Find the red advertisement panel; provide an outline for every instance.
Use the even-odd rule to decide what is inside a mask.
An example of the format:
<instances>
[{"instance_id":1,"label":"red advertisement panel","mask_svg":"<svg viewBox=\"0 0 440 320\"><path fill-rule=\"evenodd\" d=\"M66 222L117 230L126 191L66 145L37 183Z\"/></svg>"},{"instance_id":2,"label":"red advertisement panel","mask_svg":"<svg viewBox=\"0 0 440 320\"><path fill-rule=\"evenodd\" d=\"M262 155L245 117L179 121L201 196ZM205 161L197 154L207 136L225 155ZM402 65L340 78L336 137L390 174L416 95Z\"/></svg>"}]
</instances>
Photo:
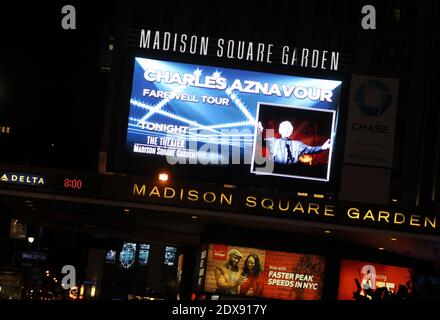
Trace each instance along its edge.
<instances>
[{"instance_id":1,"label":"red advertisement panel","mask_svg":"<svg viewBox=\"0 0 440 320\"><path fill-rule=\"evenodd\" d=\"M316 300L321 299L324 273L325 261L324 257L313 255L289 253L241 247L211 244L209 248L205 282L205 291L223 295L234 295L290 300Z\"/></svg>"},{"instance_id":2,"label":"red advertisement panel","mask_svg":"<svg viewBox=\"0 0 440 320\"><path fill-rule=\"evenodd\" d=\"M405 288L410 280L410 270L405 267L399 267L367 262L342 259L341 264L338 297L339 300L352 300L362 298L372 299L374 294L396 294L399 289Z\"/></svg>"}]
</instances>

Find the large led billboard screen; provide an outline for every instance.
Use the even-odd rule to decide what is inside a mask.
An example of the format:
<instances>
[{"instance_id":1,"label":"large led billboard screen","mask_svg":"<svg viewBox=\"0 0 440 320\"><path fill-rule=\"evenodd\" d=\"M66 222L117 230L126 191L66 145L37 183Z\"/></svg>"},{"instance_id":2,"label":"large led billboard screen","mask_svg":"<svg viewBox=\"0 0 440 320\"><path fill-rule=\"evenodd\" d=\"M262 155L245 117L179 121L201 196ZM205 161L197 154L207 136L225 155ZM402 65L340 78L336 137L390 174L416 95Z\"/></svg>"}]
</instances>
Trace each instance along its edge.
<instances>
[{"instance_id":1,"label":"large led billboard screen","mask_svg":"<svg viewBox=\"0 0 440 320\"><path fill-rule=\"evenodd\" d=\"M160 160L167 164L214 165L241 165L248 176L268 175L327 182L331 180L332 153L335 142L342 81L292 76L159 60L135 57L125 147L129 154L140 158Z\"/></svg>"},{"instance_id":2,"label":"large led billboard screen","mask_svg":"<svg viewBox=\"0 0 440 320\"><path fill-rule=\"evenodd\" d=\"M404 267L400 267L367 262L344 259L341 262L338 297L339 300L364 300L383 299L387 295L395 295L399 291L408 289L408 283L411 279L410 269Z\"/></svg>"},{"instance_id":3,"label":"large led billboard screen","mask_svg":"<svg viewBox=\"0 0 440 320\"><path fill-rule=\"evenodd\" d=\"M215 244L209 244L205 281L205 292L215 293L221 296L228 296L232 295L290 300L320 300L322 295L325 261L324 257L313 255L282 252Z\"/></svg>"}]
</instances>

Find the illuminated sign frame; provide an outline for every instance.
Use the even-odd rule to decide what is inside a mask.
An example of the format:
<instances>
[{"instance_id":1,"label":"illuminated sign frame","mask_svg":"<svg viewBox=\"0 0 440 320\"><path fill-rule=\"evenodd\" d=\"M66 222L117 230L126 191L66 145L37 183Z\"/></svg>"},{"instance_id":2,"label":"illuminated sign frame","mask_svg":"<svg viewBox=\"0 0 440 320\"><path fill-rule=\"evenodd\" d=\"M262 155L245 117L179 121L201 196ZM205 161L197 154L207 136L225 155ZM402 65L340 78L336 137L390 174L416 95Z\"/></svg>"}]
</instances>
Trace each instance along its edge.
<instances>
[{"instance_id":1,"label":"illuminated sign frame","mask_svg":"<svg viewBox=\"0 0 440 320\"><path fill-rule=\"evenodd\" d=\"M258 69L229 66L214 66L212 62L197 64L191 64L184 60L177 61L172 58L156 57L152 55L145 57L138 53L132 52L127 59L131 66L136 58L167 63L171 65L200 67L218 69L219 73L223 70L246 74L256 74L267 77L266 81L276 83L278 78L271 79L270 77L279 77L293 81L308 80L309 85L314 86L309 81L316 81L334 83L334 99L332 103L333 107L320 108L315 104L315 109L324 109L335 110L335 118L332 124L332 135L328 137L332 139L331 154L331 163L324 178L313 179L301 178L301 174L291 176L304 186L321 185L325 183L328 188L336 188L340 178L337 172L341 165L340 145L338 141L342 141L341 135L343 131L339 124L343 117L343 97L346 93L344 84L345 80L341 75L312 75L299 72L293 75L286 74L287 71ZM113 138L119 142L113 144L114 149L110 155L109 169L113 171L131 172L136 171L143 174L155 174L152 170L166 167L173 172L173 176L184 179L188 178L187 169L179 165L170 166L165 160L166 153L161 153L160 157L155 154L135 154L127 144L129 124L121 119L130 119L130 108L124 103L123 108L119 109L119 113L114 120L116 129ZM188 164L191 168L193 178L207 179L211 181L223 181L226 175L230 177L228 183L240 183L259 185L278 184L284 187L292 185L285 176L265 175L264 179L258 174L250 174L250 169L252 162L254 138L251 138L248 149L249 157L248 162L239 164L223 165L219 162L212 165ZM123 101L130 101L135 104L137 109L142 109L145 104L133 99L133 91L137 85L139 90L145 88L140 84L136 84L134 77L140 78L141 74L136 75L134 68L125 71L125 77L132 82L132 87L126 86L120 95ZM269 100L261 102L266 104L283 105L293 105L303 107L302 103L291 103L276 101L270 102L271 96ZM254 135L255 126L253 123L249 128L251 137ZM257 108L257 103L262 101L255 101L255 117ZM148 168L144 165L147 158L149 163ZM145 143L132 140L137 143ZM239 157L245 157L242 153Z\"/></svg>"},{"instance_id":2,"label":"illuminated sign frame","mask_svg":"<svg viewBox=\"0 0 440 320\"><path fill-rule=\"evenodd\" d=\"M275 194L266 191L253 188L234 189L192 184L167 184L151 181L147 183L143 180L134 178L131 183L129 193L129 200L183 207L233 212L244 214L283 218L295 220L336 224L387 230L397 230L407 232L440 235L440 219L433 215L425 214L419 211L411 211L393 206L368 205L359 203L331 199L327 197L316 198L311 194L305 194L289 191L280 191Z\"/></svg>"},{"instance_id":3,"label":"illuminated sign frame","mask_svg":"<svg viewBox=\"0 0 440 320\"><path fill-rule=\"evenodd\" d=\"M254 137L254 141L252 157L250 172L259 175L264 175L277 176L300 179L309 180L328 182L330 181L331 164L332 160L333 147L330 145L329 152L328 161L326 173L326 178L321 178L309 177L297 175L291 175L276 173L266 173L263 171L257 171L255 167L255 155L257 143L257 138L258 130L255 126ZM336 125L336 110L331 110L315 108L308 108L299 106L287 105L283 105L267 103L258 103L257 110L257 114L256 118L260 120L260 105L271 105L275 107L281 107L319 112L324 112L331 113L332 117L330 135L330 140L332 141L335 139L336 135L335 129Z\"/></svg>"},{"instance_id":4,"label":"illuminated sign frame","mask_svg":"<svg viewBox=\"0 0 440 320\"><path fill-rule=\"evenodd\" d=\"M207 254L207 262L202 264L199 269L198 275L203 281L203 291L225 296L245 296L253 298L269 298L287 300L322 300L326 262L325 256L320 255L268 250L263 249L211 243L208 247Z\"/></svg>"},{"instance_id":5,"label":"illuminated sign frame","mask_svg":"<svg viewBox=\"0 0 440 320\"><path fill-rule=\"evenodd\" d=\"M195 56L209 56L221 59L235 60L242 63L245 61L270 64L280 64L294 68L307 68L319 70L339 71L339 65L345 62L344 56L338 51L328 50L321 50L309 48L299 48L286 43L282 45L270 43L248 41L244 40L226 39L222 37L217 39L212 37L189 34L146 29L129 29L129 36L134 41L129 41L127 45L143 50L156 51L160 53L172 53L185 54Z\"/></svg>"},{"instance_id":6,"label":"illuminated sign frame","mask_svg":"<svg viewBox=\"0 0 440 320\"><path fill-rule=\"evenodd\" d=\"M285 189L274 193L265 189L241 187L231 188L227 186L222 187L211 184L186 183L181 181L161 181L142 178L138 176L89 175L85 179L89 188L78 193L67 190L62 186L63 179L58 178L68 176L83 176L54 170L51 174L43 175L48 178L45 188L32 189L39 192L94 198L137 202L189 208L194 208L229 212L234 213L263 216L305 221L364 227L375 229L390 230L440 236L440 219L434 215L424 212L417 208L406 208L395 204L384 206L337 200L324 195L316 195L305 192L298 192ZM10 194L10 189L26 191L31 190L29 186L0 183L0 194ZM43 176L39 172L31 176ZM7 172L19 172L11 169Z\"/></svg>"}]
</instances>

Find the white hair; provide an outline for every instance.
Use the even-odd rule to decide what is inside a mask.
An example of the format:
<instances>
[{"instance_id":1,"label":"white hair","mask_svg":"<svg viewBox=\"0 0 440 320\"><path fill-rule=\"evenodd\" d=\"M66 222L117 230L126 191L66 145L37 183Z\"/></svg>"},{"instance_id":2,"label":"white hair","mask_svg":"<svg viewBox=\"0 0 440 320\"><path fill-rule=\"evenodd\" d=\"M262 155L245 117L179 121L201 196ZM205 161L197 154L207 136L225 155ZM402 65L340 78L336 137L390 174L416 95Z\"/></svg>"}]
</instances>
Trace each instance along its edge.
<instances>
[{"instance_id":1,"label":"white hair","mask_svg":"<svg viewBox=\"0 0 440 320\"><path fill-rule=\"evenodd\" d=\"M279 129L278 129L280 134L283 135L290 135L293 131L294 130L293 126L290 121L284 121L279 124Z\"/></svg>"}]
</instances>

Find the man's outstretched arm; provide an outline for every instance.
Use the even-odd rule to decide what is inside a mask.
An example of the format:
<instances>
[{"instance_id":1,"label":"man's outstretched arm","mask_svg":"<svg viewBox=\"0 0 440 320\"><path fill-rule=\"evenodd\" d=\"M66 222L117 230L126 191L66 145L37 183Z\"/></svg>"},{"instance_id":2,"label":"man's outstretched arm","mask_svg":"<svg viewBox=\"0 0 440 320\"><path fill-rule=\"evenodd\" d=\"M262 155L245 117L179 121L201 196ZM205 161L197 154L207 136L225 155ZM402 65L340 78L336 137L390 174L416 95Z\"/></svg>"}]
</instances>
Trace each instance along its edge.
<instances>
[{"instance_id":1,"label":"man's outstretched arm","mask_svg":"<svg viewBox=\"0 0 440 320\"><path fill-rule=\"evenodd\" d=\"M315 154L329 149L331 145L331 140L329 139L321 146L309 146L305 144L301 144L300 149L299 155L308 154Z\"/></svg>"},{"instance_id":2,"label":"man's outstretched arm","mask_svg":"<svg viewBox=\"0 0 440 320\"><path fill-rule=\"evenodd\" d=\"M330 149L331 145L331 140L329 139L327 139L325 143L321 146L322 150L326 150Z\"/></svg>"}]
</instances>

